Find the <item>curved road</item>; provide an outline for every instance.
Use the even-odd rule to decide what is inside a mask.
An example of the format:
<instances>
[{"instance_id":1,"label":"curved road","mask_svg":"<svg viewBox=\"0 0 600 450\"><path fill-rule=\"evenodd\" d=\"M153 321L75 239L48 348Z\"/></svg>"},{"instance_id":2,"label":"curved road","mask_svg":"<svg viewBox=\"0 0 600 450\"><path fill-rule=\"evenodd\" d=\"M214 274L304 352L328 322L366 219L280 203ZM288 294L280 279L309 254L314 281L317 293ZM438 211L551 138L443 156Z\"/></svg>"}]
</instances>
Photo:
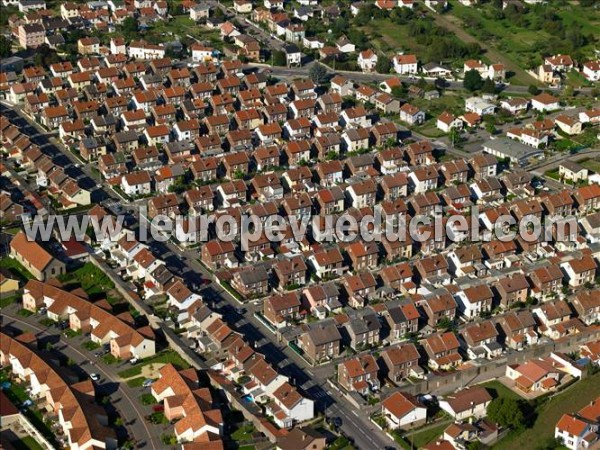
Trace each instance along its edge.
<instances>
[{"instance_id":1,"label":"curved road","mask_svg":"<svg viewBox=\"0 0 600 450\"><path fill-rule=\"evenodd\" d=\"M135 416L135 423L129 426L132 430L134 435L128 437L138 440L142 440L146 441L147 445L154 450L159 450L155 441L157 437L152 435L144 418L143 413L139 410L136 397L132 390L125 383L117 381L120 380L115 371L101 364L94 364L92 363L95 371L103 375L106 380L117 383L119 392L128 405L126 407L121 403L117 409L126 423L132 419L132 412ZM39 334L49 336L60 336L60 333L56 333L51 329L41 327L7 312L6 308L2 308L2 315L8 317L11 321L20 323L27 327L37 330ZM68 358L70 353L74 354L81 358L81 361L90 361L90 355L83 352L71 345L62 338L61 342L66 345L66 350L61 350ZM130 396L134 395L134 399Z\"/></svg>"}]
</instances>

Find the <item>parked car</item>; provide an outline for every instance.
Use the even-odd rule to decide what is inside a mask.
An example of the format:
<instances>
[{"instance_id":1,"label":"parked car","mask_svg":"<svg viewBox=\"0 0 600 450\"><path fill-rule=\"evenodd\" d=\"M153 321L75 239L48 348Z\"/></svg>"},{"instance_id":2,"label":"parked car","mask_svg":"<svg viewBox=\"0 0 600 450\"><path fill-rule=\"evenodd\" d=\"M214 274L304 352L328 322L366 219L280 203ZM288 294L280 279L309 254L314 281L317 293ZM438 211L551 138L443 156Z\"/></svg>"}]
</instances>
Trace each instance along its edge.
<instances>
[{"instance_id":1,"label":"parked car","mask_svg":"<svg viewBox=\"0 0 600 450\"><path fill-rule=\"evenodd\" d=\"M96 373L92 373L91 372L90 377L93 381L98 381L100 380L100 376Z\"/></svg>"},{"instance_id":2,"label":"parked car","mask_svg":"<svg viewBox=\"0 0 600 450\"><path fill-rule=\"evenodd\" d=\"M147 379L143 382L142 387L147 388L145 387L150 387L154 382L154 380L152 379Z\"/></svg>"},{"instance_id":3,"label":"parked car","mask_svg":"<svg viewBox=\"0 0 600 450\"><path fill-rule=\"evenodd\" d=\"M134 357L129 360L130 364L134 365L139 361L137 357Z\"/></svg>"}]
</instances>

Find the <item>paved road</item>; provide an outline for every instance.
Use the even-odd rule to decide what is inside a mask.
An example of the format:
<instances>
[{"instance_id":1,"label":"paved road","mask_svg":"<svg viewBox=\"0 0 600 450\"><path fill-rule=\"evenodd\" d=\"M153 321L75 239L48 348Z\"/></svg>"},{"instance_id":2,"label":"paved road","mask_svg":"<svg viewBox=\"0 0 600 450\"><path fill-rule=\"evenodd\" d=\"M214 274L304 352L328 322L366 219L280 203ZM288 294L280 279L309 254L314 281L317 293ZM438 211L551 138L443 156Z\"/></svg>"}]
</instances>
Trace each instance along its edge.
<instances>
[{"instance_id":1,"label":"paved road","mask_svg":"<svg viewBox=\"0 0 600 450\"><path fill-rule=\"evenodd\" d=\"M324 65L330 75L339 74L356 82L363 83L378 83L395 76L408 83L415 83L419 80L420 76L408 76L393 74L363 73L361 72L334 70ZM288 80L298 78L308 77L310 68L316 62L312 62L301 67L289 67L271 66L267 64L251 63L246 64L244 68L248 70L255 69L269 69L274 77ZM502 91L509 94L523 95L528 93L528 86L516 85L503 85ZM455 90L463 90L463 81L453 81L447 81L446 89ZM588 87L584 87L578 90L578 91L584 94L589 94L592 88ZM561 88L544 87L544 89L559 92ZM434 82L434 79L429 80Z\"/></svg>"},{"instance_id":2,"label":"paved road","mask_svg":"<svg viewBox=\"0 0 600 450\"><path fill-rule=\"evenodd\" d=\"M109 395L111 402L120 413L129 431L130 438L134 438L139 441L143 440L147 442L146 447L156 450L160 448L160 429L153 425L149 427L145 420L137 398L140 392L131 388L125 383L116 381L120 379L117 373L122 367L100 363L94 363L95 358L92 352L73 346L70 340L61 336L59 329L41 326L37 321L40 316L35 315L25 318L17 315L12 307L2 308L2 315L10 320L4 319L4 327L16 322L15 328L34 329L38 338L49 337L58 338L64 346L60 348L60 353L76 362L80 366L89 373L98 373L101 377L98 386L100 392L110 392L110 386L107 391L107 384L115 383L117 388Z\"/></svg>"}]
</instances>

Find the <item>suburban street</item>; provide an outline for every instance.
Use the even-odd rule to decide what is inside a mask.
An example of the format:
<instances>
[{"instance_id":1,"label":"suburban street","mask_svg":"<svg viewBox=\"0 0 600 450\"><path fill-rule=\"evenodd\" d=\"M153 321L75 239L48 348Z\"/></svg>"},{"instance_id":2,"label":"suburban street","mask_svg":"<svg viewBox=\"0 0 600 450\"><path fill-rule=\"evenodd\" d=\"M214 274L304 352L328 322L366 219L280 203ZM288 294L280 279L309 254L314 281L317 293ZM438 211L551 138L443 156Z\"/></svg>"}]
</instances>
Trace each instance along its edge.
<instances>
[{"instance_id":1,"label":"suburban street","mask_svg":"<svg viewBox=\"0 0 600 450\"><path fill-rule=\"evenodd\" d=\"M42 326L38 321L40 316L35 315L24 317L17 314L18 310L17 304L2 309L3 321L3 328L14 328L33 332L38 339L50 338L56 350L66 357L74 361L77 366L87 373L98 373L101 377L97 383L99 393L105 394L110 397L110 404L114 406L124 420L124 424L128 430L129 438L146 442L145 448L159 449L160 443L161 427L147 424L144 418L140 403L137 398L141 393L141 389L133 389L123 382L119 382L120 378L117 373L128 365L127 361L118 365L110 365L99 362L95 363L96 358L93 351L89 351L74 344L84 342L86 339L64 338L58 328Z\"/></svg>"}]
</instances>

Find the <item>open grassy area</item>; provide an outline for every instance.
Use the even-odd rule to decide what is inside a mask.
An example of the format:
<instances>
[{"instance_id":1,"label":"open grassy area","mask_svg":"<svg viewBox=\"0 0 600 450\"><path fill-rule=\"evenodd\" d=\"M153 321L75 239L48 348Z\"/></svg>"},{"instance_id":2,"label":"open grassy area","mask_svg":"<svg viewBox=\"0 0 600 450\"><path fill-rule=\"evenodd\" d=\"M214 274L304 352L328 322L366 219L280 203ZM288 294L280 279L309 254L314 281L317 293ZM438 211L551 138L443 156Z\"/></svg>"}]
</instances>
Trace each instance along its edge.
<instances>
[{"instance_id":1,"label":"open grassy area","mask_svg":"<svg viewBox=\"0 0 600 450\"><path fill-rule=\"evenodd\" d=\"M192 42L198 40L217 49L222 50L223 46L223 42L220 37L219 30L210 30L203 26L198 25L187 16L176 16L168 21L160 21L155 24L148 30L143 33L144 39L154 43L164 43L169 41L180 40L186 42Z\"/></svg>"},{"instance_id":2,"label":"open grassy area","mask_svg":"<svg viewBox=\"0 0 600 450\"><path fill-rule=\"evenodd\" d=\"M151 364L166 364L170 363L181 369L186 369L191 366L177 353L171 350L168 350L148 358L146 358L140 361L134 366L119 372L118 375L122 378L129 378L141 375L143 366Z\"/></svg>"},{"instance_id":3,"label":"open grassy area","mask_svg":"<svg viewBox=\"0 0 600 450\"><path fill-rule=\"evenodd\" d=\"M577 411L594 399L600 397L600 373L598 373L577 382L556 396L545 401L541 400L536 408L537 416L533 427L526 430L520 433L511 433L494 447L497 449L534 449L543 443L553 438L554 429L555 425L562 415L562 414Z\"/></svg>"},{"instance_id":4,"label":"open grassy area","mask_svg":"<svg viewBox=\"0 0 600 450\"><path fill-rule=\"evenodd\" d=\"M9 271L18 278L22 281L26 281L33 278L30 272L22 266L19 262L14 259L10 257L5 257L0 260L0 267Z\"/></svg>"},{"instance_id":5,"label":"open grassy area","mask_svg":"<svg viewBox=\"0 0 600 450\"><path fill-rule=\"evenodd\" d=\"M433 441L443 434L443 431L449 426L449 422L445 422L438 425L427 426L422 430L410 435L404 438L413 444L414 448L420 448L429 443Z\"/></svg>"},{"instance_id":6,"label":"open grassy area","mask_svg":"<svg viewBox=\"0 0 600 450\"><path fill-rule=\"evenodd\" d=\"M25 436L17 441L10 442L16 450L43 450L43 448L33 437L29 436Z\"/></svg>"},{"instance_id":7,"label":"open grassy area","mask_svg":"<svg viewBox=\"0 0 600 450\"><path fill-rule=\"evenodd\" d=\"M99 268L90 263L86 263L81 267L73 271L60 276L60 281L68 283L74 283L79 285L92 297L106 292L114 288L114 284L106 274L102 272Z\"/></svg>"},{"instance_id":8,"label":"open grassy area","mask_svg":"<svg viewBox=\"0 0 600 450\"><path fill-rule=\"evenodd\" d=\"M461 5L457 0L451 0L451 11L445 16L463 25L465 30L490 47L500 52L516 62L521 68L526 69L541 64L541 54L552 53L567 53L576 52L581 56L591 57L598 38L597 30L600 25L600 13L593 8L584 8L569 2L527 8L527 12L521 12L514 16L507 12L502 12L490 2L474 8ZM566 34L562 36L562 29ZM575 36L576 31L579 35Z\"/></svg>"},{"instance_id":9,"label":"open grassy area","mask_svg":"<svg viewBox=\"0 0 600 450\"><path fill-rule=\"evenodd\" d=\"M235 441L245 441L251 439L252 435L255 431L255 427L251 424L245 424L236 430L231 434L231 438Z\"/></svg>"},{"instance_id":10,"label":"open grassy area","mask_svg":"<svg viewBox=\"0 0 600 450\"><path fill-rule=\"evenodd\" d=\"M592 158L594 159L586 159L579 161L579 164L588 169L596 173L600 173L600 159L596 158Z\"/></svg>"},{"instance_id":11,"label":"open grassy area","mask_svg":"<svg viewBox=\"0 0 600 450\"><path fill-rule=\"evenodd\" d=\"M0 308L3 308L12 304L18 301L21 297L20 295L17 294L8 296L6 295L0 296Z\"/></svg>"},{"instance_id":12,"label":"open grassy area","mask_svg":"<svg viewBox=\"0 0 600 450\"><path fill-rule=\"evenodd\" d=\"M493 398L503 397L504 398L512 398L516 400L521 400L522 398L516 393L498 381L494 380L494 381L487 382L480 385L480 386L485 388L489 391Z\"/></svg>"}]
</instances>

